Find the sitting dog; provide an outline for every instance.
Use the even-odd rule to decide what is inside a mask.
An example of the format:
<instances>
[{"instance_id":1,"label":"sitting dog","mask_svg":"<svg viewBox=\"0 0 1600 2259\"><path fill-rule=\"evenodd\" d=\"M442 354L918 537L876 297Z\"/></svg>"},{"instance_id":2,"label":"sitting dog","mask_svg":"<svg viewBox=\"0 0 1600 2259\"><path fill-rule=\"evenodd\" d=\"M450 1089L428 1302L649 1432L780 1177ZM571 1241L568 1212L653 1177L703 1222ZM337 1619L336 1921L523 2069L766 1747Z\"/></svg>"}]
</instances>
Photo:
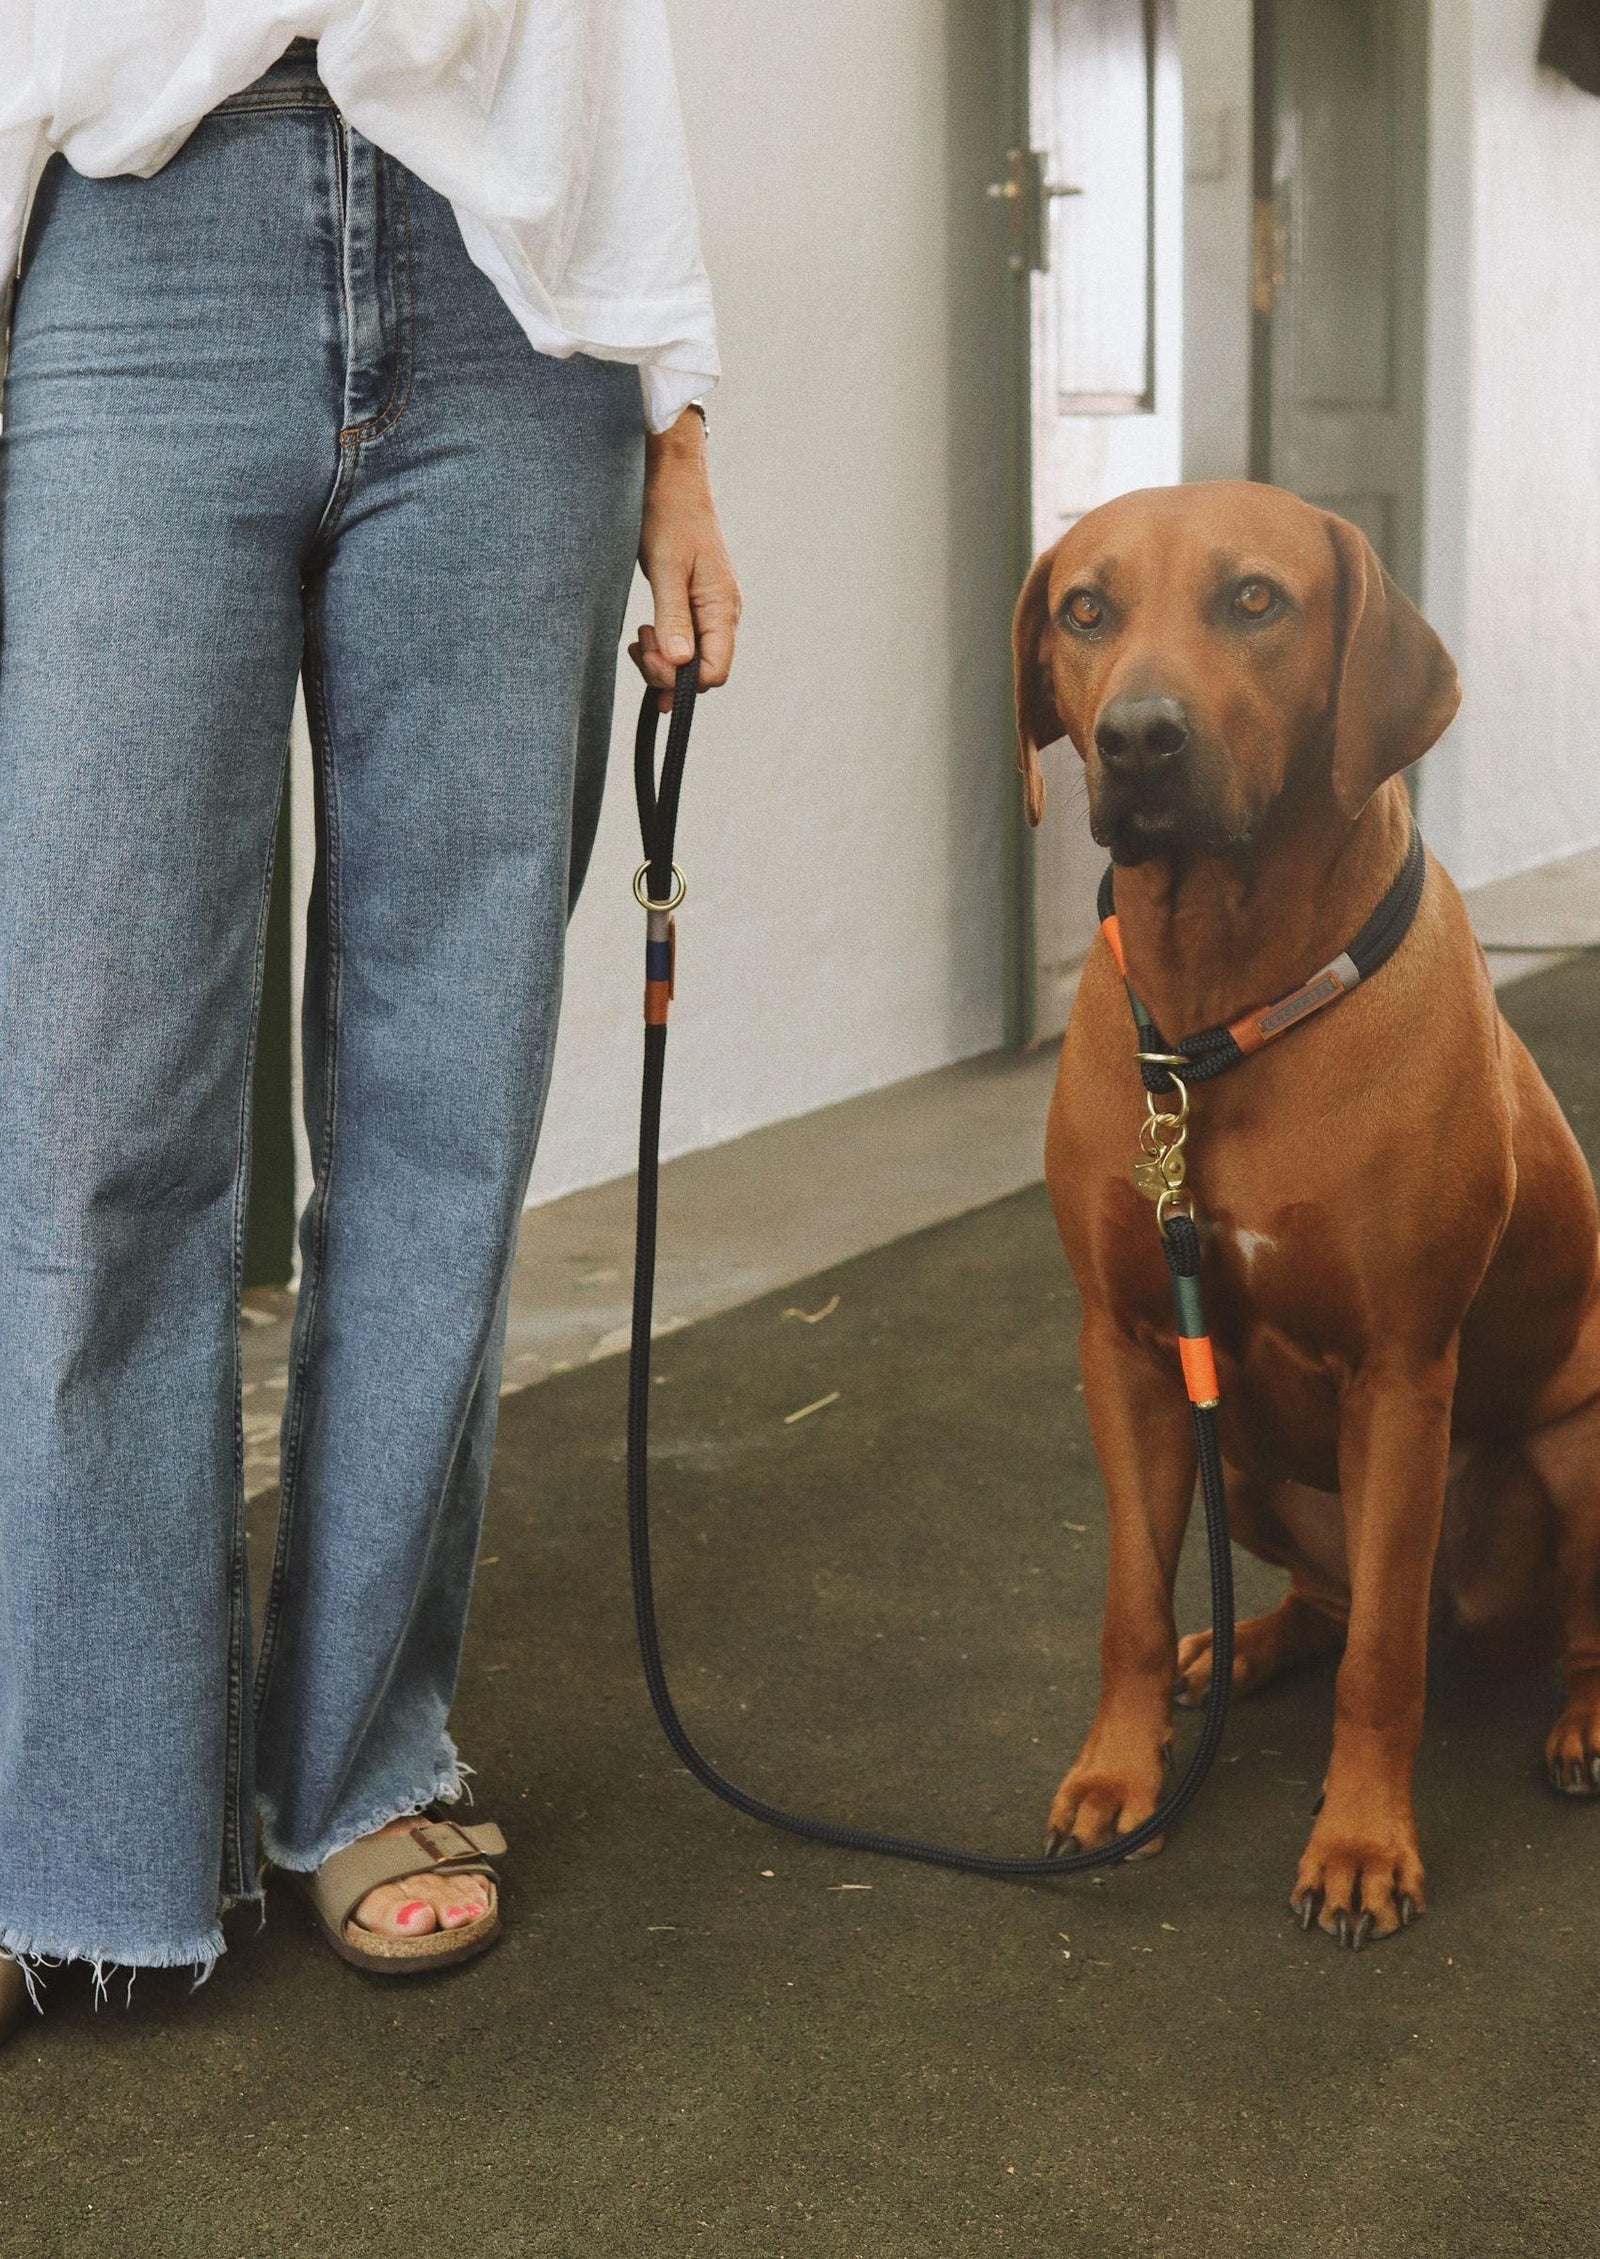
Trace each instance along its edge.
<instances>
[{"instance_id":1,"label":"sitting dog","mask_svg":"<svg viewBox=\"0 0 1600 2259\"><path fill-rule=\"evenodd\" d=\"M1439 737L1460 701L1451 658L1353 525L1272 487L1224 483L1134 492L1086 515L1031 570L1014 621L1020 756L1030 823L1044 813L1038 749L1066 734L1085 763L1091 831L1114 863L1110 916L1085 965L1061 1055L1046 1139L1047 1185L1083 1302L1082 1379L1111 1525L1100 1695L1089 1734L1051 1807L1052 1842L1096 1847L1150 1816L1162 1792L1173 1701L1206 1699L1210 1634L1175 1638L1172 1583L1197 1475L1161 1233L1131 1174L1145 1102L1130 991L1168 1045L1230 1026L1238 1038L1232 1070L1191 1084L1187 1147L1234 1538L1290 1575L1281 1605L1239 1625L1232 1684L1243 1695L1304 1660L1341 1652L1325 1790L1290 1896L1295 1912L1344 1944L1395 1933L1426 1903L1410 1785L1423 1711L1430 1602L1484 1635L1547 1617L1558 1626L1565 1701L1544 1748L1552 1784L1573 1796L1600 1793L1600 1225L1588 1166L1546 1083L1501 1014L1459 895L1443 868L1411 851L1421 896L1399 947L1367 978L1355 978L1349 944L1406 870L1414 827L1402 772Z\"/></svg>"}]
</instances>

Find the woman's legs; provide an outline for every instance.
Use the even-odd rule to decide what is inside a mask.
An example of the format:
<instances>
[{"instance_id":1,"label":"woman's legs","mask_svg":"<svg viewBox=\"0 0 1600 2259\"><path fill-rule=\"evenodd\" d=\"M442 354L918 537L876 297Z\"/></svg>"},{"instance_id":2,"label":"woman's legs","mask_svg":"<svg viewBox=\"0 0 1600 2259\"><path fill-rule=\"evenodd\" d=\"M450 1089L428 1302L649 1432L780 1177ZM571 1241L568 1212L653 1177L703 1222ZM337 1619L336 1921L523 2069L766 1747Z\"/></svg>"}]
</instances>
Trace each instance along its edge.
<instances>
[{"instance_id":1,"label":"woman's legs","mask_svg":"<svg viewBox=\"0 0 1600 2259\"><path fill-rule=\"evenodd\" d=\"M458 1785L447 1731L496 1415L509 1262L550 1069L574 843L575 779L586 833L606 750L621 616L637 542L642 456L641 394L632 369L534 355L488 281L467 261L449 206L357 139L349 150L347 287L355 314L341 493L308 578L307 691L319 766L319 864L306 999L307 1114L315 1161L286 1420L279 1553L260 1666L258 1756L266 1850L280 1865L308 1869L352 1839Z\"/></svg>"},{"instance_id":2,"label":"woman's legs","mask_svg":"<svg viewBox=\"0 0 1600 2259\"><path fill-rule=\"evenodd\" d=\"M329 494L339 324L332 147L326 111L274 119L270 151L249 138L257 123L212 123L154 180L84 181L57 161L43 182L17 305L6 404L0 598L0 1638L0 1944L12 1950L144 1964L202 1962L219 1950L218 1901L255 1888L238 1419L237 1324L246 1079L267 873L301 633L300 560Z\"/></svg>"},{"instance_id":3,"label":"woman's legs","mask_svg":"<svg viewBox=\"0 0 1600 2259\"><path fill-rule=\"evenodd\" d=\"M205 1960L219 1948L218 1901L256 1887L240 1475L236 1313L247 1070L266 877L305 604L322 777L322 846L307 1002L308 1099L317 1168L285 1440L283 1529L261 1665L258 1760L269 1848L299 1867L454 1781L446 1731L492 1433L510 1251L550 1064L570 866L583 860L607 734L616 640L637 530L643 434L633 371L536 357L462 249L449 209L344 130L303 70L204 127L152 181L47 177L17 306L4 447L3 640L0 644L0 1593L0 1949L149 1964Z\"/></svg>"}]
</instances>

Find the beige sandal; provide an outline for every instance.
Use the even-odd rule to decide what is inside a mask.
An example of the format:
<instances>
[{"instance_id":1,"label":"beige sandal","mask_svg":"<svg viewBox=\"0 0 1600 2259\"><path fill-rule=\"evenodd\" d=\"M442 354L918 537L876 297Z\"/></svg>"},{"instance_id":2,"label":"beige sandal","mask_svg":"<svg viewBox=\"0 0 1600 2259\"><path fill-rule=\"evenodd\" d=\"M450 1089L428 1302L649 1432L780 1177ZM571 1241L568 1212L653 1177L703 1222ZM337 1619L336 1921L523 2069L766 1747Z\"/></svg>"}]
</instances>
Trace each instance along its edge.
<instances>
[{"instance_id":1,"label":"beige sandal","mask_svg":"<svg viewBox=\"0 0 1600 2259\"><path fill-rule=\"evenodd\" d=\"M492 1823L468 1827L420 1815L401 1831L366 1837L329 1857L315 1872L290 1874L331 1947L347 1963L385 1977L425 1974L464 1962L487 1950L501 1934L495 1874L485 1855L503 1855L507 1847L502 1831ZM412 1937L371 1931L354 1922L354 1909L369 1892L383 1884L432 1873L486 1877L488 1903L484 1915L469 1924Z\"/></svg>"}]
</instances>

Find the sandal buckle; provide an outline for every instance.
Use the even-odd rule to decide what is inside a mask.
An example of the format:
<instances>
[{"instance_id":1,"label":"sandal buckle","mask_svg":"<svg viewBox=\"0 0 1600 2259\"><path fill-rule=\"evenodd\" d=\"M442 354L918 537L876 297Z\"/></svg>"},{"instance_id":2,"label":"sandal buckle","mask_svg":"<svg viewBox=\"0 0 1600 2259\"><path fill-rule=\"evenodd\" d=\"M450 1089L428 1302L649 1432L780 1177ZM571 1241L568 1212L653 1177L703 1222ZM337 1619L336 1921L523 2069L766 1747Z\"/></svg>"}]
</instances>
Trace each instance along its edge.
<instances>
[{"instance_id":1,"label":"sandal buckle","mask_svg":"<svg viewBox=\"0 0 1600 2259\"><path fill-rule=\"evenodd\" d=\"M422 1819L413 1823L408 1831L412 1840L427 1853L431 1862L438 1865L481 1856L476 1845L465 1830L452 1821Z\"/></svg>"}]
</instances>

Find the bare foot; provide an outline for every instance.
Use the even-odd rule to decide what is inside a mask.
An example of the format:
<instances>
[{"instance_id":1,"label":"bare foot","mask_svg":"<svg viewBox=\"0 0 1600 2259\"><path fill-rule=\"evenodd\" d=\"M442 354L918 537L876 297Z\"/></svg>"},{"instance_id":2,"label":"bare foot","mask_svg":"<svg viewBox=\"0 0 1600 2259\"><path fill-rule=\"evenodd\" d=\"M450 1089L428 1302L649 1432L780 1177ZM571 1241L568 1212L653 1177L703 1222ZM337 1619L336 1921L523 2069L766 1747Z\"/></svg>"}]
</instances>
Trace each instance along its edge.
<instances>
[{"instance_id":1,"label":"bare foot","mask_svg":"<svg viewBox=\"0 0 1600 2259\"><path fill-rule=\"evenodd\" d=\"M488 1881L483 1875L422 1873L372 1889L357 1905L352 1918L360 1927L386 1934L415 1937L440 1929L456 1929L481 1918L488 1908ZM405 1833L415 1822L404 1816L373 1833L379 1837Z\"/></svg>"}]
</instances>

